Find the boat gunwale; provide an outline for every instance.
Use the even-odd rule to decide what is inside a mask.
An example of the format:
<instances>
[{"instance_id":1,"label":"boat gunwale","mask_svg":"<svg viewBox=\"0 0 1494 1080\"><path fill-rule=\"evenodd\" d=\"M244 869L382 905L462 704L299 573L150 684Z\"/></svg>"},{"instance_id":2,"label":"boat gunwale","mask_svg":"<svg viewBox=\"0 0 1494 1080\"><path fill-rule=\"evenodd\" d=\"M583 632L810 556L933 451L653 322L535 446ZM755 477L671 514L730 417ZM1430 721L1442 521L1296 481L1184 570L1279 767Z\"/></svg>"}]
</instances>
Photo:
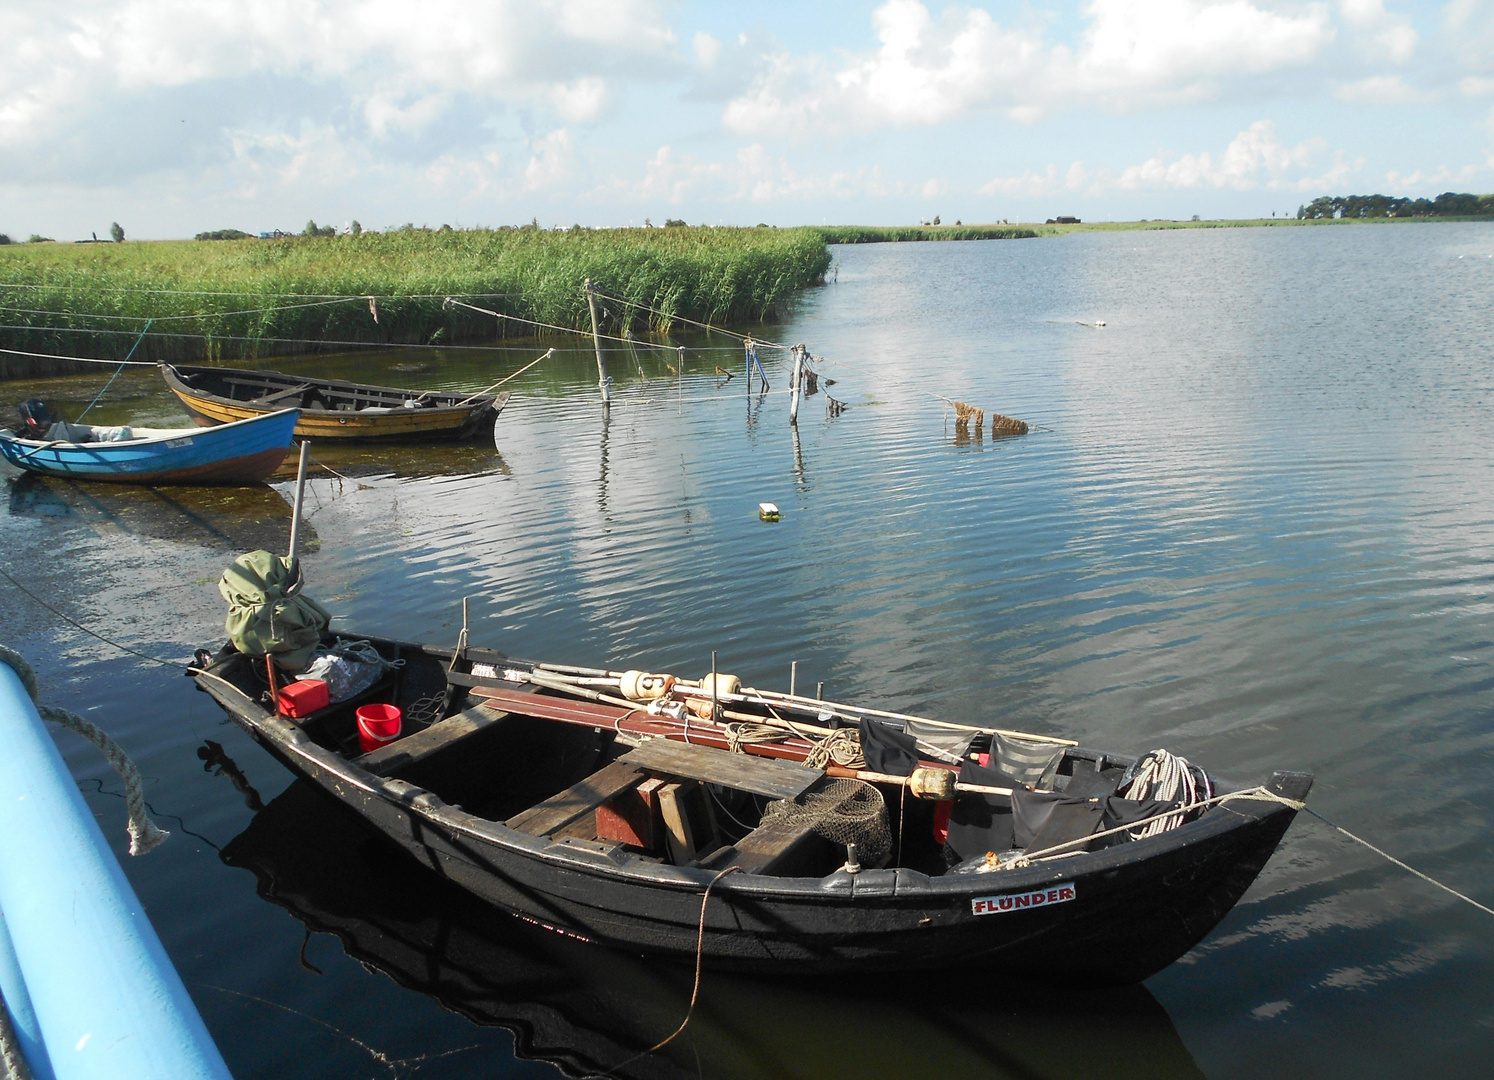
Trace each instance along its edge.
<instances>
[{"instance_id":1,"label":"boat gunwale","mask_svg":"<svg viewBox=\"0 0 1494 1080\"><path fill-rule=\"evenodd\" d=\"M287 413L303 413L302 409L290 407L208 427L197 426L169 429L155 429L166 433L145 438L103 442L80 442L60 440L32 440L15 435L10 429L0 429L0 438L17 445L39 450L53 448L80 450L113 447L134 449L171 442L184 438L200 439L240 426L262 423Z\"/></svg>"},{"instance_id":2,"label":"boat gunwale","mask_svg":"<svg viewBox=\"0 0 1494 1080\"><path fill-rule=\"evenodd\" d=\"M244 375L285 379L289 383L308 383L346 391L371 391L382 394L423 395L446 400L411 412L426 415L453 413L475 414L486 405L496 405L500 398L507 398L507 393L464 395L460 391L437 390L425 391L327 378L304 378L272 370L243 369L208 365L177 365L163 362L159 365L170 389L179 394L194 398L211 400L232 407L259 411L266 407L249 400L241 400L193 387L181 378L180 372L201 372ZM313 406L300 407L303 414L337 416L341 411ZM386 416L391 414L378 413L369 416ZM347 410L356 414L367 410Z\"/></svg>"},{"instance_id":3,"label":"boat gunwale","mask_svg":"<svg viewBox=\"0 0 1494 1080\"><path fill-rule=\"evenodd\" d=\"M721 880L714 890L747 898L787 901L838 899L857 904L870 900L946 902L986 894L1032 890L1136 865L1198 843L1206 842L1295 810L1285 804L1251 799L1253 809L1212 807L1194 820L1157 835L1114 846L1018 868L985 873L931 876L910 868L864 869L853 875L840 870L820 877L784 877L739 871ZM653 862L618 847L633 866L599 850L589 853L582 847L512 829L503 823L454 809L435 792L403 780L379 776L317 743L297 725L267 712L228 680L208 670L211 678L194 680L256 738L285 754L297 756L361 791L414 814L436 828L496 846L544 864L622 884L696 893L720 876L721 871ZM391 644L418 649L422 646L390 640ZM225 687L240 701L224 699ZM327 785L313 776L307 777L325 789Z\"/></svg>"}]
</instances>

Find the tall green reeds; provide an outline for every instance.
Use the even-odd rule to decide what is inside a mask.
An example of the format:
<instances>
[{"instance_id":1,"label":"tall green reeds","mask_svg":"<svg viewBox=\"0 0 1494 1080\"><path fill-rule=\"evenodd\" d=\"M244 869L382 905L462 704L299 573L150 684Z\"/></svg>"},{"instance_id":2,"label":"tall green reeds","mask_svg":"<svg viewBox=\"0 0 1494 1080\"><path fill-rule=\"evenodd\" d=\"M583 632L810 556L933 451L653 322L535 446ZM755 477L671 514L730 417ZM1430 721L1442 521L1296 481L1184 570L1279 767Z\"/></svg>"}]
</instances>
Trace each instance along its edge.
<instances>
[{"instance_id":1,"label":"tall green reeds","mask_svg":"<svg viewBox=\"0 0 1494 1080\"><path fill-rule=\"evenodd\" d=\"M246 358L308 350L307 342L458 344L543 333L530 326L441 304L446 295L524 319L580 329L591 325L582 284L589 277L600 291L658 309L662 316L617 302L602 302L606 331L665 332L677 316L727 325L761 320L802 288L823 279L831 258L820 232L809 229L686 228L647 230L404 230L356 236L72 245L32 245L0 248L0 346L63 355L122 356L149 318L152 332L136 356L152 359Z\"/></svg>"},{"instance_id":2,"label":"tall green reeds","mask_svg":"<svg viewBox=\"0 0 1494 1080\"><path fill-rule=\"evenodd\" d=\"M976 240L1034 238L1041 235L1032 228L1013 226L956 226L890 227L845 226L821 227L817 230L828 244L847 244L893 242Z\"/></svg>"}]
</instances>

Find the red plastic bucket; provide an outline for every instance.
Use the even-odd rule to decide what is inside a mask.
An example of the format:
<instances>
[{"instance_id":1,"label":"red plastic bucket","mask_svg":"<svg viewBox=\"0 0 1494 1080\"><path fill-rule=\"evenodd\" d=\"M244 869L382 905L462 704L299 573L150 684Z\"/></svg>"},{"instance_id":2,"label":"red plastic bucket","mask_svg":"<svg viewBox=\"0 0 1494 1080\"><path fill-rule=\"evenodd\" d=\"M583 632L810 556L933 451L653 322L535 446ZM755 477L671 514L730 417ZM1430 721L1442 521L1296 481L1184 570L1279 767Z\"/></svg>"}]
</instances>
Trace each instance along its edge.
<instances>
[{"instance_id":1,"label":"red plastic bucket","mask_svg":"<svg viewBox=\"0 0 1494 1080\"><path fill-rule=\"evenodd\" d=\"M395 740L400 736L402 725L402 712L398 706L387 704L371 704L359 707L356 711L360 747L363 753L369 753Z\"/></svg>"}]
</instances>

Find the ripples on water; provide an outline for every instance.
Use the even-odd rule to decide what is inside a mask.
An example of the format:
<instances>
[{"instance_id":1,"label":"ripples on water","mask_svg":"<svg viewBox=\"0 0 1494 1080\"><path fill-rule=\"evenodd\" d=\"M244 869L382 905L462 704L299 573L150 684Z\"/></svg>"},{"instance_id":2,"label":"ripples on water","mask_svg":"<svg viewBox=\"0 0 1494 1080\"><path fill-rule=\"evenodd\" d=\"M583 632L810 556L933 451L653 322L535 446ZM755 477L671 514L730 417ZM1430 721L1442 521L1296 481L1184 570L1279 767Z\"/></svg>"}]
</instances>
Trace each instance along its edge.
<instances>
[{"instance_id":1,"label":"ripples on water","mask_svg":"<svg viewBox=\"0 0 1494 1080\"><path fill-rule=\"evenodd\" d=\"M958 719L1060 732L1106 748L1168 746L1237 781L1304 767L1319 774L1312 804L1412 862L1488 902L1492 847L1490 582L1494 582L1494 228L1486 224L1077 234L1057 240L839 248L837 283L812 292L770 337L806 343L850 410L834 420L824 414L824 393L804 403L797 439L787 424L786 361L769 354L774 393L749 399L736 350L695 356L676 382L658 358L611 356L617 402L607 419L596 404L595 364L583 350L518 379L494 449L317 449L348 478L312 484L319 552L306 560L313 590L348 626L417 640L451 641L472 596L473 639L517 653L688 673L707 671L711 653L751 683L786 686L790 661L828 693ZM1430 1068L1480 1074L1494 1045L1490 920L1302 819L1244 901L1207 942L1148 984L1150 990L1099 1001L1091 994L1030 996L1004 979L985 985L882 987L848 1008L843 993L708 977L705 1019L653 1075L903 1075L926 1043L928 1059L964 1075L1401 1075ZM7 597L2 635L37 659L51 698L107 720L152 774L152 801L206 839L179 837L128 870L238 1076L378 1073L383 1068L310 1016L408 1062L392 1071L421 1077L554 1074L514 1055L512 1040L368 972L346 953L415 986L373 941L427 912L487 938L472 947L533 976L533 983L489 972L421 984L463 1015L520 1030L519 1049L530 1056L570 1030L571 1050L542 1056L592 1069L670 1029L688 996L687 978L611 957L604 962L467 914L437 883L360 845L382 889L341 890L323 873L273 907L212 851L251 825L245 797L194 754L205 738L219 742L275 811L290 778L185 683L73 634L22 598ZM12 572L21 571L59 607L160 655L181 656L222 636L217 573L241 549L275 542L286 512L256 496L210 515L207 505L142 509L140 499L62 485L13 483L3 522ZM435 365L427 354L290 361L283 368L362 374L368 381L480 387L529 358L522 352L467 353ZM959 440L938 394L1029 420L1038 429L1026 438ZM165 418L173 405L147 375L127 379L103 420ZM98 380L59 380L46 385L63 402L91 398ZM87 752L67 746L70 764L85 778L105 775ZM118 801L89 795L118 841ZM374 891L424 898L392 914ZM297 842L261 854L261 868L294 858ZM774 526L755 516L760 501L777 502L785 518Z\"/></svg>"}]
</instances>

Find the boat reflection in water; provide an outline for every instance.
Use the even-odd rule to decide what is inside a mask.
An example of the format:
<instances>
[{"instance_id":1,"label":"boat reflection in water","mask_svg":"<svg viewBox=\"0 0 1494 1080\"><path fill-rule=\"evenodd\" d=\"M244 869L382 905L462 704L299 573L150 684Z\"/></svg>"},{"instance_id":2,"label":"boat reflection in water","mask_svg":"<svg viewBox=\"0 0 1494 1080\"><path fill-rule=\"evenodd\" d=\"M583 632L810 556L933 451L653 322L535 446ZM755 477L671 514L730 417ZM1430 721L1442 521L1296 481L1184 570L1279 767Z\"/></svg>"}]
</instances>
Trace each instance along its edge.
<instances>
[{"instance_id":1,"label":"boat reflection in water","mask_svg":"<svg viewBox=\"0 0 1494 1080\"><path fill-rule=\"evenodd\" d=\"M79 525L95 529L108 528L148 538L181 542L201 547L234 551L283 548L289 531L292 509L281 494L267 486L238 487L134 486L46 478L27 474L12 479L8 485L8 510L11 515L75 519ZM318 551L319 543L308 522L300 548L304 552Z\"/></svg>"},{"instance_id":2,"label":"boat reflection in water","mask_svg":"<svg viewBox=\"0 0 1494 1080\"><path fill-rule=\"evenodd\" d=\"M693 973L689 967L593 946L507 917L420 866L370 832L353 813L303 778L271 802L221 853L226 864L255 872L260 895L290 912L311 930L337 935L348 955L478 1024L509 1029L520 1057L549 1061L573 1077L605 1072L620 1077L851 1077L960 1076L1191 1079L1203 1077L1165 1012L1145 988L1039 988L994 971L985 979L946 980L935 974L812 984L707 972L689 1028L665 1050L617 1067L676 1028L688 1005Z\"/></svg>"}]
</instances>

